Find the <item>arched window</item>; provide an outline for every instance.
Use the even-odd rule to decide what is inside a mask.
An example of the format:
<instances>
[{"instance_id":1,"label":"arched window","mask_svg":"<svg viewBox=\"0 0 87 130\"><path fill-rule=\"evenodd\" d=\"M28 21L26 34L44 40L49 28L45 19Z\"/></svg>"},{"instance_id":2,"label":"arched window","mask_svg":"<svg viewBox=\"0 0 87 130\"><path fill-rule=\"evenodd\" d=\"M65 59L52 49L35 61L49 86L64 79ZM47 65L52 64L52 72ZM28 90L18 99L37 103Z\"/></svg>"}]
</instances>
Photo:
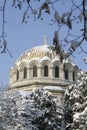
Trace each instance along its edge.
<instances>
[{"instance_id":1,"label":"arched window","mask_svg":"<svg viewBox=\"0 0 87 130\"><path fill-rule=\"evenodd\" d=\"M74 82L75 80L75 74L74 70L72 74L73 80Z\"/></svg>"},{"instance_id":2,"label":"arched window","mask_svg":"<svg viewBox=\"0 0 87 130\"><path fill-rule=\"evenodd\" d=\"M68 69L67 67L64 71L65 75L65 79L68 79Z\"/></svg>"},{"instance_id":3,"label":"arched window","mask_svg":"<svg viewBox=\"0 0 87 130\"><path fill-rule=\"evenodd\" d=\"M37 77L37 66L33 66L33 77Z\"/></svg>"},{"instance_id":4,"label":"arched window","mask_svg":"<svg viewBox=\"0 0 87 130\"><path fill-rule=\"evenodd\" d=\"M24 75L23 76L25 80L27 77L27 69L28 68L24 67Z\"/></svg>"},{"instance_id":5,"label":"arched window","mask_svg":"<svg viewBox=\"0 0 87 130\"><path fill-rule=\"evenodd\" d=\"M17 69L17 82L19 79L19 71Z\"/></svg>"},{"instance_id":6,"label":"arched window","mask_svg":"<svg viewBox=\"0 0 87 130\"><path fill-rule=\"evenodd\" d=\"M48 77L48 66L46 64L44 67L44 77Z\"/></svg>"},{"instance_id":7,"label":"arched window","mask_svg":"<svg viewBox=\"0 0 87 130\"><path fill-rule=\"evenodd\" d=\"M55 66L55 77L59 77L59 67L57 66Z\"/></svg>"}]
</instances>

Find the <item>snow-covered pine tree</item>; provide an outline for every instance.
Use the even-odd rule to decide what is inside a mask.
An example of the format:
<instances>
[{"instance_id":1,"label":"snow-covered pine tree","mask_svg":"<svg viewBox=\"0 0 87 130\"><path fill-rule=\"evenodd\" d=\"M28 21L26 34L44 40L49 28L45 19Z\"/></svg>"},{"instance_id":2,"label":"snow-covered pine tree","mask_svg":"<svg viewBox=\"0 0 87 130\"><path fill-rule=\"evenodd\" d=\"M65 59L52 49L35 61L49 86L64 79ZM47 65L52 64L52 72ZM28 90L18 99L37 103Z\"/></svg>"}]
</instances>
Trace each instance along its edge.
<instances>
[{"instance_id":1,"label":"snow-covered pine tree","mask_svg":"<svg viewBox=\"0 0 87 130\"><path fill-rule=\"evenodd\" d=\"M65 126L65 130L87 130L87 72L80 72L78 75L78 84L76 85L74 84L69 87L65 94L64 106L64 110Z\"/></svg>"},{"instance_id":2,"label":"snow-covered pine tree","mask_svg":"<svg viewBox=\"0 0 87 130\"><path fill-rule=\"evenodd\" d=\"M52 94L43 89L38 89L34 92L29 94L28 92L20 91L13 90L2 93L2 94L0 97L0 130L60 130L64 127L62 125L63 115L62 110L59 106L58 108L56 101L53 99Z\"/></svg>"},{"instance_id":3,"label":"snow-covered pine tree","mask_svg":"<svg viewBox=\"0 0 87 130\"><path fill-rule=\"evenodd\" d=\"M39 130L61 130L62 126L62 122L63 116L62 109L59 107L58 107L51 94L44 90L39 89L35 91L34 95L34 99L36 106L34 106L35 110L36 110L35 113L35 118L33 119L33 123L38 129Z\"/></svg>"}]
</instances>

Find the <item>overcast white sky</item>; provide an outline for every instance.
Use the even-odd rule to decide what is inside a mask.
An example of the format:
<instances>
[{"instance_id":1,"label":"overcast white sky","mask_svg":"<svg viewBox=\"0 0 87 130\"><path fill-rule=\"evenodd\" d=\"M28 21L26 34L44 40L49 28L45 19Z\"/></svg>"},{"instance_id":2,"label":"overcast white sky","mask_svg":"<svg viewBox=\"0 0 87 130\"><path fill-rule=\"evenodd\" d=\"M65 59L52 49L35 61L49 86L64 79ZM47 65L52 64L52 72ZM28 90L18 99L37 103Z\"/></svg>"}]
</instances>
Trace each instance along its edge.
<instances>
[{"instance_id":1,"label":"overcast white sky","mask_svg":"<svg viewBox=\"0 0 87 130\"><path fill-rule=\"evenodd\" d=\"M29 49L35 46L42 45L43 45L43 37L45 33L47 36L47 38L48 44L52 45L52 41L54 32L56 28L56 26L55 25L51 26L47 24L50 22L45 22L49 19L47 17L44 21L38 20L36 22L32 20L29 20L27 24L25 24L21 25L22 16L22 12L19 11L14 9L9 6L8 7L6 13L6 17L7 23L5 27L7 36L8 46L9 49L13 56L13 58L10 57L8 53L6 54L0 55L0 82L6 85L7 84L9 84L9 71L10 67L14 64L17 58L28 49ZM87 65L83 63L83 57L86 57L86 55L82 53L81 54L75 53L76 57L74 59L77 65L83 70L87 69ZM67 3L67 6L69 6L69 3ZM80 52L79 50L78 48L78 52Z\"/></svg>"}]
</instances>

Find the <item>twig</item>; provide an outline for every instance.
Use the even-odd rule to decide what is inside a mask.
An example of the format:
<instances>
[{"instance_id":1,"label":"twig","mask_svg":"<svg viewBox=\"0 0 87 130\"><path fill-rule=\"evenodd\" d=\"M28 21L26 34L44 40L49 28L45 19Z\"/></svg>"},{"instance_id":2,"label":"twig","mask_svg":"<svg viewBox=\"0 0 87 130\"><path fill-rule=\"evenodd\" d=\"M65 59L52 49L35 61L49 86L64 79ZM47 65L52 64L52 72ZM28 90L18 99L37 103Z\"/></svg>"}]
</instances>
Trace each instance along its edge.
<instances>
[{"instance_id":1,"label":"twig","mask_svg":"<svg viewBox=\"0 0 87 130\"><path fill-rule=\"evenodd\" d=\"M81 52L82 51L86 54L87 54L87 50L86 52L80 45Z\"/></svg>"},{"instance_id":2,"label":"twig","mask_svg":"<svg viewBox=\"0 0 87 130\"><path fill-rule=\"evenodd\" d=\"M4 0L3 11L3 17L2 30L2 37L4 37L5 33L5 22L6 24L5 17L5 10L6 4L6 0Z\"/></svg>"}]
</instances>

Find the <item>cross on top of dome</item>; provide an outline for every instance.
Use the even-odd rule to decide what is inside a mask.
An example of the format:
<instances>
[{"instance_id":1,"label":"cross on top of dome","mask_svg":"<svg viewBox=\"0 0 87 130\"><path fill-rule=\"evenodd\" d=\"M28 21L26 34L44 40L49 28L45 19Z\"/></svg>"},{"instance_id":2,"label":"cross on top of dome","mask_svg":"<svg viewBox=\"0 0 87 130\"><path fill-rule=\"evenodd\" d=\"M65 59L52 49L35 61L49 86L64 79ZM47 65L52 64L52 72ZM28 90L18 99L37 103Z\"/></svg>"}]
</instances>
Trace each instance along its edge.
<instances>
[{"instance_id":1,"label":"cross on top of dome","mask_svg":"<svg viewBox=\"0 0 87 130\"><path fill-rule=\"evenodd\" d=\"M44 45L47 45L47 37L48 36L44 35Z\"/></svg>"}]
</instances>

